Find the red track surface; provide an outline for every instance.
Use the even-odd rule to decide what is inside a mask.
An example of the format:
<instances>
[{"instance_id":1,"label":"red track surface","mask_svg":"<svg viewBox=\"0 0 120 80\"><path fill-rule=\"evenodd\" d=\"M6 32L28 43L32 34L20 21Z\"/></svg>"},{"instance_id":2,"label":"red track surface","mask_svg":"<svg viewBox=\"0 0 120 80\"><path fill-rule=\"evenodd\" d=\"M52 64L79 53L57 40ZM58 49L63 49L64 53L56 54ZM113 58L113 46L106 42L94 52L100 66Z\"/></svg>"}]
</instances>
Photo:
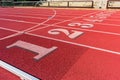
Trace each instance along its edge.
<instances>
[{"instance_id":1,"label":"red track surface","mask_svg":"<svg viewBox=\"0 0 120 80\"><path fill-rule=\"evenodd\" d=\"M0 72L1 76L0 74L0 80L19 80L21 79L17 76L11 73L4 69L0 67Z\"/></svg>"},{"instance_id":2,"label":"red track surface","mask_svg":"<svg viewBox=\"0 0 120 80\"><path fill-rule=\"evenodd\" d=\"M0 8L0 14L1 12L0 19L0 59L20 69L21 70L33 75L34 76L40 79L45 80L119 80L120 78L119 73L120 75L120 63L119 65L120 57L120 30L119 15L120 11L112 10L80 10L58 9L39 9L34 8L34 9L30 8L26 9L27 8L21 9L23 8ZM18 47L6 48L8 46L20 40L29 43L44 47L49 48L53 46L57 46L57 49L41 59L37 61L36 61L32 58L37 54L33 54L35 53ZM83 32L83 34L78 36L74 38L68 37L73 34L74 34L74 31L81 32ZM93 25L92 27L88 28L84 28L85 24L88 24ZM64 31L60 31L61 29L67 31L68 33L67 35ZM0 79L5 75L0 75ZM72 26L67 25L72 23Z\"/></svg>"}]
</instances>

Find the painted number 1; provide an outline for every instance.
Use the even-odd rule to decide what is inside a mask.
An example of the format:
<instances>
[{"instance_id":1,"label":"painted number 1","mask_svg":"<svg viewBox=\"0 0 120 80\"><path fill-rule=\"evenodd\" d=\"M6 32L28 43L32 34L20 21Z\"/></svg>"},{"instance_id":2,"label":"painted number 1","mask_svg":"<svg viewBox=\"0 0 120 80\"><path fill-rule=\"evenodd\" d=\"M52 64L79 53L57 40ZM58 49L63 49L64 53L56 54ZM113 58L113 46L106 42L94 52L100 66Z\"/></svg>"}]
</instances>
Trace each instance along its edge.
<instances>
[{"instance_id":1,"label":"painted number 1","mask_svg":"<svg viewBox=\"0 0 120 80\"><path fill-rule=\"evenodd\" d=\"M50 48L47 48L40 46L30 43L19 40L19 41L16 42L8 46L7 47L7 48L11 48L17 46L15 47L19 47L33 52L39 54L33 58L36 60L39 60L50 53L57 49L57 48L58 47L54 46Z\"/></svg>"},{"instance_id":2,"label":"painted number 1","mask_svg":"<svg viewBox=\"0 0 120 80\"><path fill-rule=\"evenodd\" d=\"M48 31L49 34L56 35L60 34L61 31L63 33L71 39L74 39L78 37L84 33L85 32L77 31L73 30L69 31L65 29L57 28L59 29L52 29Z\"/></svg>"}]
</instances>

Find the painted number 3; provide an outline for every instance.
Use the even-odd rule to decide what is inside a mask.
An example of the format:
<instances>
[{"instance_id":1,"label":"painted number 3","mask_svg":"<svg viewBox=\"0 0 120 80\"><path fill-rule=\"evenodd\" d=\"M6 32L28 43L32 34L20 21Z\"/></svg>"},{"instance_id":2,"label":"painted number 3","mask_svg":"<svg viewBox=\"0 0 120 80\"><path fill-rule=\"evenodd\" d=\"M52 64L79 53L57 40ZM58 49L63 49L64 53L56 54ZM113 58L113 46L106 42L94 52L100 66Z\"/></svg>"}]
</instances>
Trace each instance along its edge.
<instances>
[{"instance_id":1,"label":"painted number 3","mask_svg":"<svg viewBox=\"0 0 120 80\"><path fill-rule=\"evenodd\" d=\"M56 35L60 35L58 34L63 33L71 39L74 39L78 37L84 33L85 32L77 31L73 30L69 31L65 29L57 28L59 29L52 29L48 31L49 34Z\"/></svg>"},{"instance_id":2,"label":"painted number 3","mask_svg":"<svg viewBox=\"0 0 120 80\"><path fill-rule=\"evenodd\" d=\"M82 28L93 28L95 26L93 24L89 24L85 23L84 24L77 22L79 23L75 22L77 23L69 23L68 26L72 27L76 26L80 26Z\"/></svg>"}]
</instances>

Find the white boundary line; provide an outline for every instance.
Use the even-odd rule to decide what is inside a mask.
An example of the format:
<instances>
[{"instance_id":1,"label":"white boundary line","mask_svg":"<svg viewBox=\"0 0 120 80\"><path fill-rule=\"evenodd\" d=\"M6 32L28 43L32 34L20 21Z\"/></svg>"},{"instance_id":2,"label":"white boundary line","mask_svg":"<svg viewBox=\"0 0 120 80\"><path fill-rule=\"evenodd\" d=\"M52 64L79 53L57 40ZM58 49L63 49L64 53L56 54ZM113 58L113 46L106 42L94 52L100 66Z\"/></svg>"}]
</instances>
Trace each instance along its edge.
<instances>
[{"instance_id":1,"label":"white boundary line","mask_svg":"<svg viewBox=\"0 0 120 80\"><path fill-rule=\"evenodd\" d=\"M33 13L32 9L29 9L29 10L28 9L26 10L26 8L22 8L22 9L21 8L14 8L15 10L12 9L11 11L13 11L14 13L17 13L17 14L28 14L28 13ZM6 13L6 14L12 14L12 12L6 12L6 9L3 10L0 10L1 11L1 14L5 14ZM42 12L42 14L46 14L46 12L47 10L51 10L51 9L46 9L46 11L45 11L45 9L43 11L45 12ZM39 8L38 10L36 10L36 12L38 11L43 10ZM19 12L19 13L16 12ZM47 14L48 14L48 11ZM28 10L28 11L27 11ZM35 13L36 14L36 13ZM38 14L38 13L37 13Z\"/></svg>"},{"instance_id":2,"label":"white boundary line","mask_svg":"<svg viewBox=\"0 0 120 80\"><path fill-rule=\"evenodd\" d=\"M0 60L0 67L1 67L16 75L18 76L23 80L41 80L37 78L19 69L14 67L9 64L5 63L4 61ZM6 77L7 77L7 76L6 75Z\"/></svg>"},{"instance_id":3,"label":"white boundary line","mask_svg":"<svg viewBox=\"0 0 120 80\"><path fill-rule=\"evenodd\" d=\"M120 36L120 33L109 32L105 31L92 30L86 29L82 29L78 28L68 27L55 25L53 26L58 27L71 29L80 30L91 32L101 33L105 34L114 35Z\"/></svg>"},{"instance_id":4,"label":"white boundary line","mask_svg":"<svg viewBox=\"0 0 120 80\"><path fill-rule=\"evenodd\" d=\"M73 20L79 18L84 18L82 17L87 16L92 14L99 13L97 12L98 11L87 14L83 15L78 17L78 16L71 19L66 20L56 23L50 25L52 25L62 23L64 22ZM99 12L100 12L100 11L99 10Z\"/></svg>"},{"instance_id":5,"label":"white boundary line","mask_svg":"<svg viewBox=\"0 0 120 80\"><path fill-rule=\"evenodd\" d=\"M47 22L56 16L57 12L56 14L56 10L53 9L54 14L49 18L41 23L38 24L32 27L25 30L22 31L25 32L37 27Z\"/></svg>"},{"instance_id":6,"label":"white boundary line","mask_svg":"<svg viewBox=\"0 0 120 80\"><path fill-rule=\"evenodd\" d=\"M32 17L32 16L19 16L19 15L12 15L10 14L10 15L1 14L5 16L26 17L26 18L35 18L35 19L47 19L47 18L42 18L42 17ZM31 23L31 24L34 24L35 23L35 24L40 24L36 22L27 22L27 21L20 21L20 20L17 20L17 22L25 22L25 23ZM98 22L94 24L105 24L105 25L113 25L114 26L115 25L116 26L116 24L98 23ZM115 19L105 19L105 20L108 20L111 21L112 20L120 21ZM11 19L5 19L5 20L16 21ZM55 20L61 21L62 19L54 19ZM117 26L120 26L120 25L117 25ZM4 19L4 18L3 18Z\"/></svg>"},{"instance_id":7,"label":"white boundary line","mask_svg":"<svg viewBox=\"0 0 120 80\"><path fill-rule=\"evenodd\" d=\"M96 47L83 44L79 44L74 42L64 41L66 40L57 39L53 38L40 35L38 35L30 33L25 33L29 35L38 37L48 39L57 41L66 43L78 46L80 46L93 49L106 52L116 54L120 54L120 52L118 52L106 49Z\"/></svg>"},{"instance_id":8,"label":"white boundary line","mask_svg":"<svg viewBox=\"0 0 120 80\"><path fill-rule=\"evenodd\" d=\"M56 25L51 25L51 26L56 27L58 28L58 27L62 28L66 28L71 29L80 30L89 32L93 32L105 34L111 35L120 36L120 33L110 32L105 31L95 30L84 29L71 27L68 27ZM38 30L42 29L41 28L37 28L29 31L26 32L32 32ZM49 27L50 27L48 24L47 26L42 28L43 29Z\"/></svg>"},{"instance_id":9,"label":"white boundary line","mask_svg":"<svg viewBox=\"0 0 120 80\"><path fill-rule=\"evenodd\" d=\"M77 46L82 46L83 47L91 48L91 49L100 50L100 51L108 52L108 53L120 54L120 52L112 51L112 50L103 49L103 48L92 47L94 46L84 45L84 44L78 44L79 43L69 42L69 41L64 41L65 40L55 39L55 38L45 37L45 36L35 35L35 34L31 34L31 33L25 33L32 36L42 37L42 38L51 39L51 40L60 41L61 42L72 44ZM13 67L7 64L4 64L4 61L3 64L1 64L1 61L0 62L1 65L4 65L4 68L6 68L8 70L17 74L19 72L19 75L21 75L22 77L28 78L29 80L40 80L32 77L31 77L31 75L28 74L25 74L24 72L22 72L21 71L19 72L19 70L18 69L15 69ZM54 24L51 24L51 25L54 25ZM36 27L37 25L33 27ZM45 21L46 23L47 21ZM41 23L39 25L41 25ZM10 69L8 69L9 67ZM24 76L27 75L27 76ZM5 65L7 65L5 66ZM20 74L20 73L22 73ZM50 26L50 25L49 25Z\"/></svg>"},{"instance_id":10,"label":"white boundary line","mask_svg":"<svg viewBox=\"0 0 120 80\"><path fill-rule=\"evenodd\" d=\"M21 17L26 18L39 19L47 19L48 17L45 18L39 17L28 16L18 15L7 15L4 14L0 15L1 16L8 16ZM60 19L53 19L55 20L59 20L60 22Z\"/></svg>"},{"instance_id":11,"label":"white boundary line","mask_svg":"<svg viewBox=\"0 0 120 80\"><path fill-rule=\"evenodd\" d=\"M40 11L40 13L33 13L32 9L30 10L27 9L26 11L24 7L23 9L20 10L18 10L18 7L17 10L13 10L13 12L6 12L6 10L4 10L1 12L1 14L27 14L30 13L30 15L36 14L35 15L41 15L42 14L43 15L44 14L52 15L48 13L50 10L52 10L52 9L46 9L46 11L45 11L45 9L43 11L40 11L41 9L40 8L38 10L36 10L36 12L38 11ZM46 12L47 10L48 12ZM18 11L19 13L17 13ZM19 8L20 9L20 8ZM12 11L12 10L11 10ZM27 11L28 10L28 11ZM48 10L49 10L49 11ZM44 11L44 12L43 11ZM14 12L14 13L13 13Z\"/></svg>"},{"instance_id":12,"label":"white boundary line","mask_svg":"<svg viewBox=\"0 0 120 80\"><path fill-rule=\"evenodd\" d=\"M0 15L0 16L4 15L2 16L8 16L21 17L29 18L40 19L46 19L48 18L37 17L29 16L17 15L13 14L9 14L5 15L7 14L4 14ZM63 19L53 19L56 20L60 20L58 21L63 20L65 19ZM47 16L48 17L51 15ZM58 15L58 17L59 17L59 16ZM69 18L69 17L68 16L68 18Z\"/></svg>"},{"instance_id":13,"label":"white boundary line","mask_svg":"<svg viewBox=\"0 0 120 80\"><path fill-rule=\"evenodd\" d=\"M6 28L0 27L0 29L9 31L13 32L17 32L15 33L14 33L5 37L1 38L0 39L1 40L2 40L12 37L22 34L22 32L20 31L15 30Z\"/></svg>"},{"instance_id":14,"label":"white boundary line","mask_svg":"<svg viewBox=\"0 0 120 80\"><path fill-rule=\"evenodd\" d=\"M38 13L35 13L35 14L29 14L34 16L34 15L41 15L41 16L51 16L51 14L48 14L48 12L47 13L40 13L38 14ZM60 14L60 15L58 15L58 17L69 17L68 15L65 15L65 14ZM24 15L25 14L25 15L29 13L15 13L15 15L18 14L18 15ZM81 15L79 15L79 13L76 14L74 15L72 13L69 13L69 14L72 14L71 16L75 17L74 16L81 16ZM0 14L13 14L14 15L13 13L8 13L8 12L5 12ZM45 15L45 14L48 14L48 15ZM21 12L21 11L20 11ZM29 12L30 13L30 12Z\"/></svg>"},{"instance_id":15,"label":"white boundary line","mask_svg":"<svg viewBox=\"0 0 120 80\"><path fill-rule=\"evenodd\" d=\"M120 18L118 19L113 19L115 18L109 19L109 17L104 20L113 21L119 21L120 19Z\"/></svg>"},{"instance_id":16,"label":"white boundary line","mask_svg":"<svg viewBox=\"0 0 120 80\"><path fill-rule=\"evenodd\" d=\"M10 19L4 18L0 18L0 20L12 21L16 22L25 23L34 24L38 24L40 23L32 22L25 21L19 20Z\"/></svg>"},{"instance_id":17,"label":"white boundary line","mask_svg":"<svg viewBox=\"0 0 120 80\"><path fill-rule=\"evenodd\" d=\"M21 32L19 31L7 28L1 27L0 28L0 29L9 31L14 32Z\"/></svg>"},{"instance_id":18,"label":"white boundary line","mask_svg":"<svg viewBox=\"0 0 120 80\"><path fill-rule=\"evenodd\" d=\"M75 17L71 19L65 20L52 24L48 24L47 27L50 26L51 26L65 22L70 21L77 18L81 18L85 16L97 13L99 12L94 12L92 13L87 14L77 17ZM26 32L29 32L34 31L39 29L40 28L35 28L37 29L33 29Z\"/></svg>"},{"instance_id":19,"label":"white boundary line","mask_svg":"<svg viewBox=\"0 0 120 80\"><path fill-rule=\"evenodd\" d=\"M36 25L32 27L27 29L14 34L1 38L0 39L1 40L3 40L13 37L23 34L24 32L37 27L45 23L55 17L56 13L55 9L54 11L53 9L54 13L51 17L51 18L48 19L43 22ZM43 26L41 29L44 28Z\"/></svg>"},{"instance_id":20,"label":"white boundary line","mask_svg":"<svg viewBox=\"0 0 120 80\"><path fill-rule=\"evenodd\" d=\"M74 18L68 20L65 20L54 24L48 25L47 26L41 28L33 29L32 31L37 30L37 29L42 29L51 26L51 25L55 25L55 24L62 23L62 22L71 21L72 19L79 18L79 17L74 17ZM15 34L2 38L0 40L8 39L7 38L13 37L21 34L28 30L28 29L25 30L23 31L18 33L18 34ZM37 27L39 25L39 26L45 23L45 22L47 22L49 19L44 22L30 28L29 29L31 29ZM87 14L82 16L80 16L81 17L87 16L87 15L94 14L94 13ZM94 32L101 32L101 31L94 31ZM104 33L108 33L111 34L111 33L108 32L104 32ZM99 12L99 11L96 11L95 13ZM53 15L53 17L57 14L55 13L55 15ZM112 34L116 34L116 33L112 33ZM119 34L117 34L118 36ZM52 18L52 17L51 17ZM88 30L87 30L88 31ZM92 31L93 31L93 30ZM102 32L103 33L103 32Z\"/></svg>"},{"instance_id":21,"label":"white boundary line","mask_svg":"<svg viewBox=\"0 0 120 80\"><path fill-rule=\"evenodd\" d=\"M4 20L17 22L23 23L36 24L40 24L37 22L30 22L26 21L16 20L12 19L0 18L0 20ZM93 24L97 24L108 25L119 26L120 26L120 24L114 24L108 23L104 23L103 23L98 22ZM55 20L62 21L60 19L52 19ZM42 18L40 19L44 19L46 18ZM57 24L59 24L58 22ZM17 16L16 15L16 17L17 17ZM20 16L19 15L19 17L20 17ZM30 18L30 17L29 16L29 18ZM37 18L36 17L36 19L37 19ZM48 25L49 25L49 24L48 23Z\"/></svg>"},{"instance_id":22,"label":"white boundary line","mask_svg":"<svg viewBox=\"0 0 120 80\"><path fill-rule=\"evenodd\" d=\"M0 29L4 30L13 31L11 32L16 32L18 33L14 33L11 35L1 38L0 39L1 40L7 39L13 37L24 34L26 32L14 30L12 29L4 28L0 27ZM40 27L39 30L42 29L49 27L50 26L46 26L44 27Z\"/></svg>"},{"instance_id":23,"label":"white boundary line","mask_svg":"<svg viewBox=\"0 0 120 80\"><path fill-rule=\"evenodd\" d=\"M56 14L56 11L53 9L54 13L52 17L41 23L38 24L32 27L27 29L20 32L19 33L17 33L1 38L0 40L3 40L20 35L31 30L31 29L34 30L33 28L36 28L35 30L39 28L36 28L37 27L41 25L42 25L54 17L55 17ZM100 11L92 12L92 13L86 14L79 17L75 17L71 19L65 20L59 22L54 24L50 24L50 25L41 28L42 29L51 26L51 25L54 25L59 23L62 23L67 21L70 21L77 18L80 18L88 15L94 14L100 12ZM40 29L40 28L39 29Z\"/></svg>"},{"instance_id":24,"label":"white boundary line","mask_svg":"<svg viewBox=\"0 0 120 80\"><path fill-rule=\"evenodd\" d=\"M120 26L120 25L108 23L93 23L96 24L107 25L116 26Z\"/></svg>"},{"instance_id":25,"label":"white boundary line","mask_svg":"<svg viewBox=\"0 0 120 80\"><path fill-rule=\"evenodd\" d=\"M23 34L24 33L18 32L20 33L16 33L11 35L5 36L7 37L0 38L0 41L3 40L13 37Z\"/></svg>"}]
</instances>

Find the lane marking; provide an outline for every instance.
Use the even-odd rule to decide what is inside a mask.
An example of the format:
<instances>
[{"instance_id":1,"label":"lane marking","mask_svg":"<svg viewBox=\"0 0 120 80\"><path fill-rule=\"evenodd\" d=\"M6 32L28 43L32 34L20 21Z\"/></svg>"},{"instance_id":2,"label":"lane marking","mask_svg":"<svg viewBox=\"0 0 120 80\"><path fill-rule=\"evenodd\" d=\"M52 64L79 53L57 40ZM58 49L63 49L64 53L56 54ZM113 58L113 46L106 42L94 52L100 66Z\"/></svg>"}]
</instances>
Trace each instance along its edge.
<instances>
[{"instance_id":1,"label":"lane marking","mask_svg":"<svg viewBox=\"0 0 120 80\"><path fill-rule=\"evenodd\" d=\"M0 41L3 40L13 37L24 34L21 32L19 32L11 35L5 36L7 37L0 38Z\"/></svg>"},{"instance_id":2,"label":"lane marking","mask_svg":"<svg viewBox=\"0 0 120 80\"><path fill-rule=\"evenodd\" d=\"M20 80L41 80L37 78L19 69L13 66L12 66L9 64L1 60L0 61L0 67L1 67L10 72L16 75L22 79Z\"/></svg>"},{"instance_id":3,"label":"lane marking","mask_svg":"<svg viewBox=\"0 0 120 80\"><path fill-rule=\"evenodd\" d=\"M49 17L47 16L46 18L42 18L42 16L40 17L26 16L20 15L16 15L12 14L14 15L8 14L9 15L3 14L2 15L7 17L8 16L21 17L29 18L40 19L47 19ZM63 20L65 19L63 19L53 19L56 20L60 20L58 21ZM59 17L59 16L60 15L56 16ZM51 16L50 14L49 16ZM1 15L0 14L0 16L1 16ZM69 17L68 16L68 18L69 18Z\"/></svg>"},{"instance_id":4,"label":"lane marking","mask_svg":"<svg viewBox=\"0 0 120 80\"><path fill-rule=\"evenodd\" d=\"M78 28L68 27L56 25L52 25L52 26L57 27L61 28L59 27L64 28L73 29L77 30L81 30L91 32L101 33L111 35L120 36L120 33L109 32L105 31L95 30L83 29ZM26 32L31 32L41 29L41 28L37 28L29 31ZM50 27L50 25L46 25L48 26L42 28L42 29L49 27Z\"/></svg>"},{"instance_id":5,"label":"lane marking","mask_svg":"<svg viewBox=\"0 0 120 80\"><path fill-rule=\"evenodd\" d=\"M19 20L10 19L4 18L0 18L0 20L12 21L14 22L25 23L34 24L38 24L40 23L32 22L25 21Z\"/></svg>"},{"instance_id":6,"label":"lane marking","mask_svg":"<svg viewBox=\"0 0 120 80\"><path fill-rule=\"evenodd\" d=\"M120 26L120 25L116 25L116 24L107 24L107 23L95 23L95 24L103 24L103 25L113 25L113 26ZM19 17L27 17L30 18L31 17L32 18L40 19L36 17L29 16L29 17L28 16L19 16ZM54 19L54 20L60 20L60 19ZM46 18L41 18L41 19L46 19ZM23 21L19 21L19 22L23 22ZM33 22L32 23L30 22L31 24L33 24ZM36 23L36 24L39 24L39 23ZM16 17L17 17L17 14ZM8 16L8 15L7 15ZM25 21L24 22L25 22Z\"/></svg>"},{"instance_id":7,"label":"lane marking","mask_svg":"<svg viewBox=\"0 0 120 80\"><path fill-rule=\"evenodd\" d=\"M70 21L77 18L81 18L85 16L97 13L99 12L91 12L93 13L86 14L79 17L75 17L71 19L61 21L56 23L50 24L49 23L46 27L52 26L58 24L65 22ZM38 28L34 29L33 29L29 31L25 31L28 32L34 31L40 29ZM45 25L45 24L44 23L44 25Z\"/></svg>"},{"instance_id":8,"label":"lane marking","mask_svg":"<svg viewBox=\"0 0 120 80\"><path fill-rule=\"evenodd\" d=\"M30 30L39 26L45 23L51 19L55 17L56 13L55 9L54 11L53 9L54 13L51 17L51 18L48 19L43 22L36 25L32 27L27 29L14 34L1 38L0 39L1 40L3 40L13 37L23 34L25 33L23 32ZM42 29L42 28L41 27L41 29Z\"/></svg>"},{"instance_id":9,"label":"lane marking","mask_svg":"<svg viewBox=\"0 0 120 80\"><path fill-rule=\"evenodd\" d=\"M32 27L25 30L22 31L25 32L35 28L47 22L56 16L56 10L53 9L54 14L49 18L41 23L38 24Z\"/></svg>"},{"instance_id":10,"label":"lane marking","mask_svg":"<svg viewBox=\"0 0 120 80\"><path fill-rule=\"evenodd\" d=\"M9 31L14 32L20 32L20 31L7 28L1 27L0 28L0 29Z\"/></svg>"},{"instance_id":11,"label":"lane marking","mask_svg":"<svg viewBox=\"0 0 120 80\"><path fill-rule=\"evenodd\" d=\"M48 12L47 13L39 13L39 14L38 13L36 14L36 13L33 13L28 15L33 15L34 16L34 15L39 15L39 16L51 16L51 14L48 15ZM58 17L70 17L68 15L65 14L59 14ZM28 13L24 13L20 11L21 13L15 13L16 14L20 15L21 14L21 15L27 15ZM74 16L81 16L81 15L79 15L79 13L78 14L75 14L73 15L73 13L71 12L71 15L69 15L74 17ZM13 14L14 15L14 13L8 13L8 12L5 12L1 14L5 14L6 13L6 14ZM97 10L96 10L97 11ZM30 12L29 12L30 13ZM70 13L69 14L70 14ZM82 15L83 15L83 14Z\"/></svg>"},{"instance_id":12,"label":"lane marking","mask_svg":"<svg viewBox=\"0 0 120 80\"><path fill-rule=\"evenodd\" d=\"M44 23L47 22L49 19L45 21L42 24L40 23L35 26L34 26L30 28L29 29L32 29L32 30L30 30L28 31L28 29L22 31L18 33L16 33L12 35L6 36L6 37L0 39L0 40L5 40L5 39L8 39L8 38L15 37L15 36L21 35L21 34L24 34L25 32L28 32L33 30L36 30L37 29L36 27L40 26L40 25L43 25ZM65 20L59 22L61 22L55 23L55 24L62 23L62 22L70 21L77 18L83 17L88 15L94 14L100 12L100 11L96 11L96 12L88 13L88 14L83 15L79 17L75 17L71 19ZM51 26L51 25L54 25L54 24L50 24L50 25L45 26L45 27L41 28L42 29ZM50 19L52 19L53 17L55 17L56 14L56 10L53 16ZM33 29L33 28L36 28L36 29ZM40 28L39 29L40 29Z\"/></svg>"},{"instance_id":13,"label":"lane marking","mask_svg":"<svg viewBox=\"0 0 120 80\"><path fill-rule=\"evenodd\" d=\"M116 26L120 26L120 24L116 24L106 23L93 23L96 24L107 25Z\"/></svg>"},{"instance_id":14,"label":"lane marking","mask_svg":"<svg viewBox=\"0 0 120 80\"><path fill-rule=\"evenodd\" d=\"M0 27L0 29L6 30L14 32L18 32L11 35L1 38L0 39L1 40L3 40L13 37L24 34L24 32L23 31L19 31L11 29L5 28ZM47 26L39 28L39 30L42 29L49 27L50 26Z\"/></svg>"},{"instance_id":15,"label":"lane marking","mask_svg":"<svg viewBox=\"0 0 120 80\"><path fill-rule=\"evenodd\" d=\"M0 27L0 29L9 31L13 32L17 32L10 35L6 36L2 38L0 38L0 40L2 40L12 37L22 34L20 31L15 30L6 28Z\"/></svg>"},{"instance_id":16,"label":"lane marking","mask_svg":"<svg viewBox=\"0 0 120 80\"><path fill-rule=\"evenodd\" d=\"M99 31L101 30L97 31L99 30L95 30L83 29L70 27L61 26L55 25L53 26L58 27L71 29L80 30L91 32L103 33L104 34L115 35L120 36L120 33L109 32L105 31Z\"/></svg>"},{"instance_id":17,"label":"lane marking","mask_svg":"<svg viewBox=\"0 0 120 80\"><path fill-rule=\"evenodd\" d=\"M48 39L52 40L66 43L78 46L80 46L93 49L106 52L116 54L120 54L120 52L118 52L106 49L96 47L83 44L79 44L74 42L67 41L59 39L48 37L40 35L29 33L24 33L26 34L37 37Z\"/></svg>"}]
</instances>

